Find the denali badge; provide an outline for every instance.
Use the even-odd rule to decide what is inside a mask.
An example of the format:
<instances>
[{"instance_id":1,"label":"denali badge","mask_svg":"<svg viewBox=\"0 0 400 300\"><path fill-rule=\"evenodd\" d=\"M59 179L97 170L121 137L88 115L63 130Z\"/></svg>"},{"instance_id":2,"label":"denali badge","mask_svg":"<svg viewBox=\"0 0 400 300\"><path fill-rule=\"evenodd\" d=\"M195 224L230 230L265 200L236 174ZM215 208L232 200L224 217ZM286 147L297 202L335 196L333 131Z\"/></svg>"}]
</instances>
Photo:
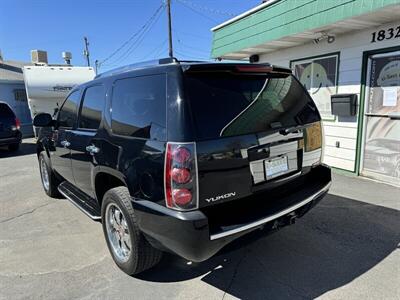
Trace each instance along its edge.
<instances>
[{"instance_id":1,"label":"denali badge","mask_svg":"<svg viewBox=\"0 0 400 300\"><path fill-rule=\"evenodd\" d=\"M225 199L236 196L236 192L230 192L232 193L228 193L223 195L215 196L217 197L206 198L205 201L209 202L207 203L218 201L222 199Z\"/></svg>"}]
</instances>

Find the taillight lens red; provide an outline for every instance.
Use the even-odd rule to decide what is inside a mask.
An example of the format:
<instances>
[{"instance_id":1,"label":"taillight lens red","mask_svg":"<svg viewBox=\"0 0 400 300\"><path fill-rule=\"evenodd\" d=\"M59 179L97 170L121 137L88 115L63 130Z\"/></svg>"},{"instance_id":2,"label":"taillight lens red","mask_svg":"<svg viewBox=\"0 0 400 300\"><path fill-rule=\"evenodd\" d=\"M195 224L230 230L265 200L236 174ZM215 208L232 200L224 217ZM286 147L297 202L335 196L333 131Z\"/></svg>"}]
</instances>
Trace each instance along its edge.
<instances>
[{"instance_id":1,"label":"taillight lens red","mask_svg":"<svg viewBox=\"0 0 400 300\"><path fill-rule=\"evenodd\" d=\"M174 150L172 155L174 160L175 161L182 164L183 163L187 162L190 158L191 156L191 152L186 147L180 146L182 147L178 147Z\"/></svg>"},{"instance_id":2,"label":"taillight lens red","mask_svg":"<svg viewBox=\"0 0 400 300\"><path fill-rule=\"evenodd\" d=\"M19 119L17 118L15 118L15 125L17 129L20 129L21 123Z\"/></svg>"},{"instance_id":3,"label":"taillight lens red","mask_svg":"<svg viewBox=\"0 0 400 300\"><path fill-rule=\"evenodd\" d=\"M191 177L190 170L189 170L185 168L173 168L171 171L171 176L173 180L177 183L182 184L189 182L189 181Z\"/></svg>"},{"instance_id":4,"label":"taillight lens red","mask_svg":"<svg viewBox=\"0 0 400 300\"><path fill-rule=\"evenodd\" d=\"M165 161L165 195L167 207L179 210L190 210L198 207L197 184L197 167L195 143L186 143L182 144L178 143L167 143Z\"/></svg>"},{"instance_id":5,"label":"taillight lens red","mask_svg":"<svg viewBox=\"0 0 400 300\"><path fill-rule=\"evenodd\" d=\"M176 204L180 206L184 206L190 203L192 199L192 194L190 190L182 188L184 189L174 189L173 191L173 195L172 195Z\"/></svg>"}]
</instances>

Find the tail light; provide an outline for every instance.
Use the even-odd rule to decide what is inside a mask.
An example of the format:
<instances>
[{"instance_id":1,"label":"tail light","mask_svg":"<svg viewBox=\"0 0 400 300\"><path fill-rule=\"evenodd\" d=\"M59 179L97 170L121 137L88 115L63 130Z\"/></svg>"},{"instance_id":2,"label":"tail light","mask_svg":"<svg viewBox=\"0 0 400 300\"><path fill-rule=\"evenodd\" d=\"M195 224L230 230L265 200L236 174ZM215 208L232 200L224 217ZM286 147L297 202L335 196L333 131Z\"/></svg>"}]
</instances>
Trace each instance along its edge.
<instances>
[{"instance_id":1,"label":"tail light","mask_svg":"<svg viewBox=\"0 0 400 300\"><path fill-rule=\"evenodd\" d=\"M13 125L11 126L11 130L16 131L14 130L19 130L21 125L21 123L19 119L17 118L15 118L15 125Z\"/></svg>"},{"instance_id":2,"label":"tail light","mask_svg":"<svg viewBox=\"0 0 400 300\"><path fill-rule=\"evenodd\" d=\"M178 210L190 210L198 208L197 164L196 151L195 143L167 143L167 146L165 159L164 178L166 206Z\"/></svg>"},{"instance_id":3,"label":"tail light","mask_svg":"<svg viewBox=\"0 0 400 300\"><path fill-rule=\"evenodd\" d=\"M18 130L20 129L21 123L19 119L17 118L15 118L15 125Z\"/></svg>"}]
</instances>

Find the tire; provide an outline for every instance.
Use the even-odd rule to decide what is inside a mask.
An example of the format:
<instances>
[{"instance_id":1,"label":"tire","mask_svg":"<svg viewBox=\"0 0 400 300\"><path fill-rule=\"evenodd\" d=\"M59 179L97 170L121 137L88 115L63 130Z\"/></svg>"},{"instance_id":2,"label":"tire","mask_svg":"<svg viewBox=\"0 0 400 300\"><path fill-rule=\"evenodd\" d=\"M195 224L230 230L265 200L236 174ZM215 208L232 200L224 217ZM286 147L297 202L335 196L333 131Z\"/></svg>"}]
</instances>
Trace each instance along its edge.
<instances>
[{"instance_id":1,"label":"tire","mask_svg":"<svg viewBox=\"0 0 400 300\"><path fill-rule=\"evenodd\" d=\"M119 268L129 275L133 275L138 274L156 265L161 259L162 255L161 251L151 246L139 229L131 202L129 191L126 187L116 187L107 191L103 198L101 211L102 217L102 225L107 245L115 263L117 264ZM119 218L119 224L115 221ZM129 235L129 240L126 239Z\"/></svg>"},{"instance_id":2,"label":"tire","mask_svg":"<svg viewBox=\"0 0 400 300\"><path fill-rule=\"evenodd\" d=\"M9 151L10 151L14 152L19 150L20 144L21 143L16 143L14 144L10 144L8 147Z\"/></svg>"},{"instance_id":3,"label":"tire","mask_svg":"<svg viewBox=\"0 0 400 300\"><path fill-rule=\"evenodd\" d=\"M39 156L38 158L39 162L39 166L41 178L42 185L44 190L47 195L53 198L60 198L61 196L58 190L59 181L56 177L54 173L51 169L49 165L47 156L46 156L45 152L42 151Z\"/></svg>"}]
</instances>

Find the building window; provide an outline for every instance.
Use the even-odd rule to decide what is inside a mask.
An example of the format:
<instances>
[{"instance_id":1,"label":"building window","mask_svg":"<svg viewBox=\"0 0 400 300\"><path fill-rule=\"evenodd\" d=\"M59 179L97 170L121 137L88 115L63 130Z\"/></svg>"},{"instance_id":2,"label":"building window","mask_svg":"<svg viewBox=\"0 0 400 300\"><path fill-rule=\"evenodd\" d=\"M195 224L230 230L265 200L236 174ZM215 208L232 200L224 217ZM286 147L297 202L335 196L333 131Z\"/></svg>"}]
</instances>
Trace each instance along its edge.
<instances>
[{"instance_id":1,"label":"building window","mask_svg":"<svg viewBox=\"0 0 400 300\"><path fill-rule=\"evenodd\" d=\"M14 96L16 101L21 101L25 102L27 101L27 97L26 92L24 89L15 89L14 92Z\"/></svg>"},{"instance_id":2,"label":"building window","mask_svg":"<svg viewBox=\"0 0 400 300\"><path fill-rule=\"evenodd\" d=\"M313 58L294 61L291 62L291 68L293 69L296 76L309 92L317 106L320 113L323 119L334 119L334 117L331 113L331 104L330 95L337 93L338 67L338 54L333 54L335 55L324 56Z\"/></svg>"}]
</instances>

